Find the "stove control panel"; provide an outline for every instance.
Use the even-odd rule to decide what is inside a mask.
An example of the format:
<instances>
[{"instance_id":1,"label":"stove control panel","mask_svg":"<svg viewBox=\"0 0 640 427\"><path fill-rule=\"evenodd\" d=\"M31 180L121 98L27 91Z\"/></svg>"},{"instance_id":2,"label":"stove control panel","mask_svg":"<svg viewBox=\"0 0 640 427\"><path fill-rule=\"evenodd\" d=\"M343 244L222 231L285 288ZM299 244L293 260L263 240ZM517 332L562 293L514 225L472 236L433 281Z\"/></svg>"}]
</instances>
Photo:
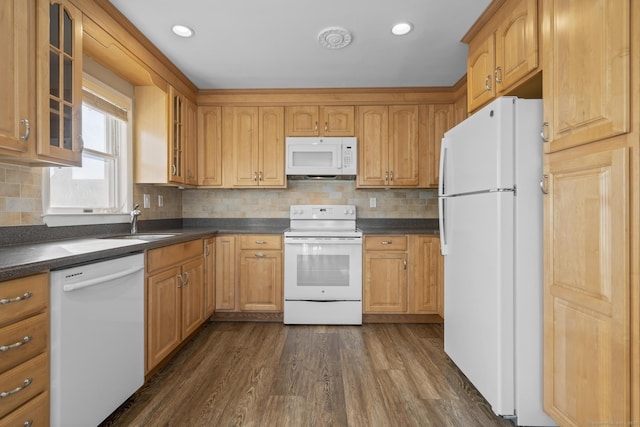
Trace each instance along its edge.
<instances>
[{"instance_id":1,"label":"stove control panel","mask_svg":"<svg viewBox=\"0 0 640 427\"><path fill-rule=\"evenodd\" d=\"M331 220L355 220L356 216L356 209L355 205L293 205L290 209L290 219L308 219Z\"/></svg>"}]
</instances>

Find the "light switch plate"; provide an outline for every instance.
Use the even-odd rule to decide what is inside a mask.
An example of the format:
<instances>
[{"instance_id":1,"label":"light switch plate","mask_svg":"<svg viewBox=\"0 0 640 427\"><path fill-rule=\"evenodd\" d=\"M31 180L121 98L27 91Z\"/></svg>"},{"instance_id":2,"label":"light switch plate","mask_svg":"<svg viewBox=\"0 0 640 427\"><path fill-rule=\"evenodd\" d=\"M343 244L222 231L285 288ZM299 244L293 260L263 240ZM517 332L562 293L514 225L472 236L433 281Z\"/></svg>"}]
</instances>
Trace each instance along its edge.
<instances>
[{"instance_id":1,"label":"light switch plate","mask_svg":"<svg viewBox=\"0 0 640 427\"><path fill-rule=\"evenodd\" d=\"M375 197L371 197L370 200L370 206L371 208L375 208L377 204L377 201Z\"/></svg>"},{"instance_id":2,"label":"light switch plate","mask_svg":"<svg viewBox=\"0 0 640 427\"><path fill-rule=\"evenodd\" d=\"M144 194L143 197L143 207L147 209L151 208L150 207L150 195L148 194Z\"/></svg>"},{"instance_id":3,"label":"light switch plate","mask_svg":"<svg viewBox=\"0 0 640 427\"><path fill-rule=\"evenodd\" d=\"M162 195L158 195L158 207L163 207L163 197Z\"/></svg>"}]
</instances>

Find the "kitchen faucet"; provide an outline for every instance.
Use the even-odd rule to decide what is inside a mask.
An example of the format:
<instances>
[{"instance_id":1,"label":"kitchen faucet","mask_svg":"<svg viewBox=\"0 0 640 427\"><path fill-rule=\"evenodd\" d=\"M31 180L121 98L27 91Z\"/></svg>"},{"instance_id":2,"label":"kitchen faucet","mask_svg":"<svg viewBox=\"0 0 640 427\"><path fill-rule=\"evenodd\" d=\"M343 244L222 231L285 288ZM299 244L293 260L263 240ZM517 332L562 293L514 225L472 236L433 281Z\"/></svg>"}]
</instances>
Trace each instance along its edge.
<instances>
[{"instance_id":1,"label":"kitchen faucet","mask_svg":"<svg viewBox=\"0 0 640 427\"><path fill-rule=\"evenodd\" d=\"M138 215L139 217L142 213L139 209L139 204L135 204L132 211L130 213L131 218L130 233L132 234L136 234L137 232L137 223Z\"/></svg>"}]
</instances>

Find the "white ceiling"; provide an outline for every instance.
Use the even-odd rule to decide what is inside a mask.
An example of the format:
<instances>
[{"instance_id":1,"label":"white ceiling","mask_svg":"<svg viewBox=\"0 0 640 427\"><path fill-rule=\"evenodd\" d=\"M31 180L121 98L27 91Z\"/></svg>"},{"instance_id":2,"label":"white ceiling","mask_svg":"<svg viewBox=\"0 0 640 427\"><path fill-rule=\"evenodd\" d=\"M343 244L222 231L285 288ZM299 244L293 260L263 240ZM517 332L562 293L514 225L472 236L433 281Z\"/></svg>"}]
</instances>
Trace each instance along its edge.
<instances>
[{"instance_id":1,"label":"white ceiling","mask_svg":"<svg viewBox=\"0 0 640 427\"><path fill-rule=\"evenodd\" d=\"M109 0L148 38L200 89L261 88L305 88L451 86L466 73L467 46L459 41L492 0L169 0ZM317 40L318 33L325 28L334 26L346 28L352 33L352 43L344 49L332 50L321 47ZM410 21L415 29L403 37L393 36L390 29L398 21ZM195 36L189 39L179 38L170 31L174 24L187 25L195 30Z\"/></svg>"}]
</instances>

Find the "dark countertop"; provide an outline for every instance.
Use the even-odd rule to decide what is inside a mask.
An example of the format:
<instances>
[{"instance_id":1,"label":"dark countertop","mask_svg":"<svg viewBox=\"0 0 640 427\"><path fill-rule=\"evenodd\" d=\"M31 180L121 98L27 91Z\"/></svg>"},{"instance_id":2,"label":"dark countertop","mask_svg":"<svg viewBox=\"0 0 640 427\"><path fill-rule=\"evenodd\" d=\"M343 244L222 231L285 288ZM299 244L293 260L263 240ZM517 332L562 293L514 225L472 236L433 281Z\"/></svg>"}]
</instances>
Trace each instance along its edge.
<instances>
[{"instance_id":1,"label":"dark countertop","mask_svg":"<svg viewBox=\"0 0 640 427\"><path fill-rule=\"evenodd\" d=\"M0 239L0 281L25 276L43 271L64 268L83 263L88 263L200 238L224 234L282 234L288 227L289 219L224 219L220 220L200 219L187 219L183 220L164 220L140 221L139 234L150 234L154 233L173 234L173 236L153 241L146 241L112 238L115 236L128 234L128 224L122 224L103 226L84 226L51 228L40 226L3 227ZM391 219L387 220L371 219L362 219L357 221L357 227L363 230L363 234L438 234L437 220Z\"/></svg>"}]
</instances>

